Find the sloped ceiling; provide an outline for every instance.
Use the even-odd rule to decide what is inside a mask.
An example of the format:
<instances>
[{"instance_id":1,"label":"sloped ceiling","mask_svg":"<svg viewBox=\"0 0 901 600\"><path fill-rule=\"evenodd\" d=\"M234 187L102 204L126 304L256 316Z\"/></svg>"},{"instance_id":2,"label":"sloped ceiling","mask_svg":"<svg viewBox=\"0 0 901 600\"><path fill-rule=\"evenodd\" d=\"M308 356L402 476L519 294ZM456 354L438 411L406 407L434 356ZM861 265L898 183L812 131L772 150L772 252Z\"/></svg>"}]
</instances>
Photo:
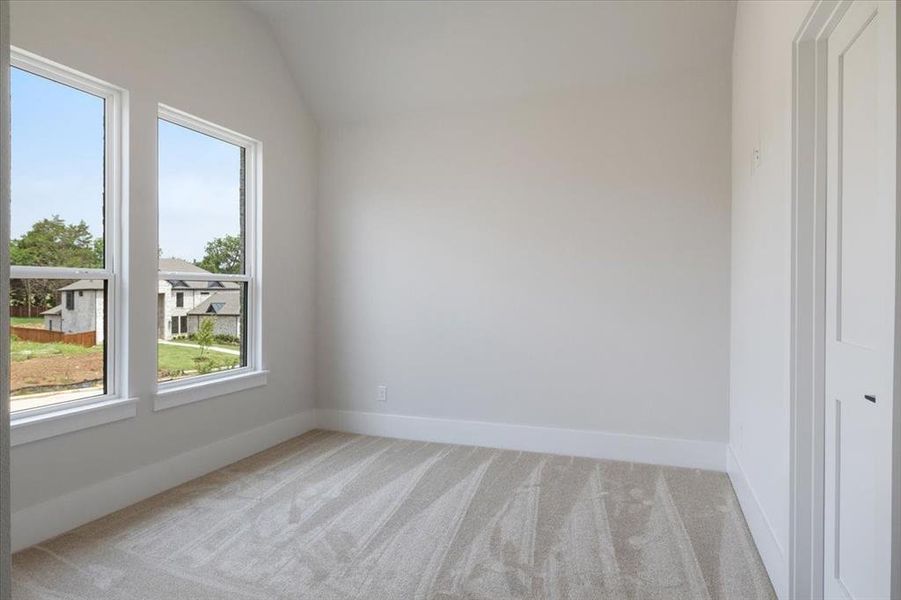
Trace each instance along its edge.
<instances>
[{"instance_id":1,"label":"sloped ceiling","mask_svg":"<svg viewBox=\"0 0 901 600\"><path fill-rule=\"evenodd\" d=\"M732 1L650 0L583 2L446 1L322 2L248 0L248 4L267 20L315 117L321 122L359 121L418 111L462 109L585 88L594 88L620 82L672 77L689 70L717 67L729 73L735 6Z\"/></svg>"}]
</instances>

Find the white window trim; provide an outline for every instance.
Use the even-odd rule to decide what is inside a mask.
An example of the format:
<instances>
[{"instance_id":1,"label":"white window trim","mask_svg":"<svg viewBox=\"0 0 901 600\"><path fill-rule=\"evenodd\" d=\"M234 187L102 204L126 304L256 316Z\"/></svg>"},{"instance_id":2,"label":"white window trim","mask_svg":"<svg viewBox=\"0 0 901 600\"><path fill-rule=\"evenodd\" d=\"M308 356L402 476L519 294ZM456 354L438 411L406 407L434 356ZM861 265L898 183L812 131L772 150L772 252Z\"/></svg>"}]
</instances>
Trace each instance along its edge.
<instances>
[{"instance_id":1,"label":"white window trim","mask_svg":"<svg viewBox=\"0 0 901 600\"><path fill-rule=\"evenodd\" d=\"M184 380L181 385L168 387L161 386L154 399L154 411L158 411L208 399L222 396L266 385L269 371L265 370L254 370L248 367L228 371L226 374L218 374L194 377Z\"/></svg>"},{"instance_id":2,"label":"white window trim","mask_svg":"<svg viewBox=\"0 0 901 600\"><path fill-rule=\"evenodd\" d=\"M104 99L105 137L105 181L104 232L105 266L101 269L83 269L17 266L10 266L10 278L82 279L91 278L107 280L106 351L106 394L49 406L17 411L11 415L12 445L30 442L101 424L132 417L136 414L136 399L127 397L127 289L125 285L127 262L122 255L126 247L128 191L125 153L127 146L127 90L18 48L11 47L11 66L94 95Z\"/></svg>"},{"instance_id":3,"label":"white window trim","mask_svg":"<svg viewBox=\"0 0 901 600\"><path fill-rule=\"evenodd\" d=\"M244 201L245 273L240 275L234 274L158 272L158 280L229 281L247 283L246 322L243 334L246 338L246 366L224 372L192 377L176 381L158 383L152 410L158 411L237 392L266 384L268 372L265 368L262 339L261 233L262 175L262 146L259 141L166 105L159 104L158 117L166 121L244 148L244 162L245 177Z\"/></svg>"},{"instance_id":4,"label":"white window trim","mask_svg":"<svg viewBox=\"0 0 901 600\"><path fill-rule=\"evenodd\" d=\"M59 404L54 411L33 415L15 416L11 423L11 446L15 446L129 418L136 417L138 398L121 398L96 401L81 405L74 403Z\"/></svg>"}]
</instances>

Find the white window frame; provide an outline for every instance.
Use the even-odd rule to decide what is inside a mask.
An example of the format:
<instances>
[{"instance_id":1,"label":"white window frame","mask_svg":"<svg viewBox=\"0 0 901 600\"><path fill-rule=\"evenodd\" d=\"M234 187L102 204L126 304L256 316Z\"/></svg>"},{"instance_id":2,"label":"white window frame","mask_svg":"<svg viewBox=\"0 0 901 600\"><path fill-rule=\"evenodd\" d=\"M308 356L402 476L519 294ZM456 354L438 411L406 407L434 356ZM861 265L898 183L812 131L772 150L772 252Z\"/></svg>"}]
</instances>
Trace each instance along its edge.
<instances>
[{"instance_id":1,"label":"white window frame","mask_svg":"<svg viewBox=\"0 0 901 600\"><path fill-rule=\"evenodd\" d=\"M174 381L158 382L153 409L157 411L239 391L266 384L268 372L264 369L262 338L262 305L260 232L262 191L262 146L259 141L167 105L159 104L158 118L165 121L240 147L244 148L244 274L168 272L159 271L157 280L181 280L246 283L246 313L243 334L246 348L246 365L229 371L196 376Z\"/></svg>"},{"instance_id":2,"label":"white window frame","mask_svg":"<svg viewBox=\"0 0 901 600\"><path fill-rule=\"evenodd\" d=\"M75 268L24 266L10 265L10 279L38 278L45 279L99 279L107 281L107 292L105 322L106 394L18 411L11 414L12 444L16 445L80 429L135 416L137 398L127 398L127 322L126 318L127 292L123 284L126 262L123 256L126 232L127 186L125 153L127 146L127 91L119 87L21 49L11 47L11 66L104 99L104 187L104 268Z\"/></svg>"}]
</instances>

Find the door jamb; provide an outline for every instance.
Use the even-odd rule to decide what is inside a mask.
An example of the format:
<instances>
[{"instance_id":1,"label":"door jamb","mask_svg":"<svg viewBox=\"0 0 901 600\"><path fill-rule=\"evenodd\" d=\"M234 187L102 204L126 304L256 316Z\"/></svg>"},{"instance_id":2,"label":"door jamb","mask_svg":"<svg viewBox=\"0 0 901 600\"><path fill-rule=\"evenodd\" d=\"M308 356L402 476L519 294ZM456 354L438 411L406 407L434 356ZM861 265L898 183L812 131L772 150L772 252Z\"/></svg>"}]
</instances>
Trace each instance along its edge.
<instances>
[{"instance_id":1,"label":"door jamb","mask_svg":"<svg viewBox=\"0 0 901 600\"><path fill-rule=\"evenodd\" d=\"M825 422L823 401L825 384L826 136L827 113L826 109L827 39L852 0L818 0L811 8L793 41L792 165L791 330L790 378L791 391L790 412L790 501L789 598L802 599L823 597L824 553L824 475Z\"/></svg>"}]
</instances>

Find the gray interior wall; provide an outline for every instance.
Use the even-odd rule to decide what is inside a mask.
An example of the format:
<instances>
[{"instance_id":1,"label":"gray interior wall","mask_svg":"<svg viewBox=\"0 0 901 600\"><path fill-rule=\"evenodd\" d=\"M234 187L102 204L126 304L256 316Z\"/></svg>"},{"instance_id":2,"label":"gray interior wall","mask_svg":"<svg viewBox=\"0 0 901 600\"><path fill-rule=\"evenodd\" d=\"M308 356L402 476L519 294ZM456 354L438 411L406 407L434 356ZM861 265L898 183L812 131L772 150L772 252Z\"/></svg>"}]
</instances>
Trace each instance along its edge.
<instances>
[{"instance_id":1,"label":"gray interior wall","mask_svg":"<svg viewBox=\"0 0 901 600\"><path fill-rule=\"evenodd\" d=\"M787 567L790 530L789 507L790 388L792 191L791 155L792 145L792 41L811 5L811 0L787 2L740 2L737 9L733 63L732 157L731 334L730 359L730 446L750 485L778 551L778 562ZM754 163L753 150L760 151L759 165Z\"/></svg>"},{"instance_id":2,"label":"gray interior wall","mask_svg":"<svg viewBox=\"0 0 901 600\"><path fill-rule=\"evenodd\" d=\"M139 398L138 417L12 448L12 504L13 512L261 426L313 407L312 323L315 127L265 25L243 4L227 2L25 2L11 2L12 44L129 90L130 163L129 254L129 393ZM155 380L157 269L156 160L157 104L161 102L260 140L263 146L262 274L268 283L263 300L265 357L270 374L267 386L158 412L152 411Z\"/></svg>"},{"instance_id":3,"label":"gray interior wall","mask_svg":"<svg viewBox=\"0 0 901 600\"><path fill-rule=\"evenodd\" d=\"M317 336L319 408L592 430L706 441L725 441L728 435L730 72L726 62L716 68L672 74L665 78L574 92L474 110L417 113L377 120L323 126L321 134ZM377 386L388 386L388 403L377 402Z\"/></svg>"},{"instance_id":4,"label":"gray interior wall","mask_svg":"<svg viewBox=\"0 0 901 600\"><path fill-rule=\"evenodd\" d=\"M901 399L901 370L897 366L900 357L896 356L896 367L893 456L894 465L893 496L893 524L893 537L892 556L895 557L896 565L901 564ZM897 73L896 86L897 92L896 98L901 100L901 10L896 10L896 67ZM901 567L893 569L892 576L891 592L893 597L901 597ZM897 147L896 157L901 157L901 101L897 101L896 139ZM896 316L896 341L901 335L901 317ZM901 160L896 166L896 182L901 181ZM898 196L898 206L901 206L901 185L896 184L896 192ZM896 241L898 255L901 255L901 238ZM897 299L899 313L901 311L901 299ZM901 282L896 282L897 287Z\"/></svg>"}]
</instances>

